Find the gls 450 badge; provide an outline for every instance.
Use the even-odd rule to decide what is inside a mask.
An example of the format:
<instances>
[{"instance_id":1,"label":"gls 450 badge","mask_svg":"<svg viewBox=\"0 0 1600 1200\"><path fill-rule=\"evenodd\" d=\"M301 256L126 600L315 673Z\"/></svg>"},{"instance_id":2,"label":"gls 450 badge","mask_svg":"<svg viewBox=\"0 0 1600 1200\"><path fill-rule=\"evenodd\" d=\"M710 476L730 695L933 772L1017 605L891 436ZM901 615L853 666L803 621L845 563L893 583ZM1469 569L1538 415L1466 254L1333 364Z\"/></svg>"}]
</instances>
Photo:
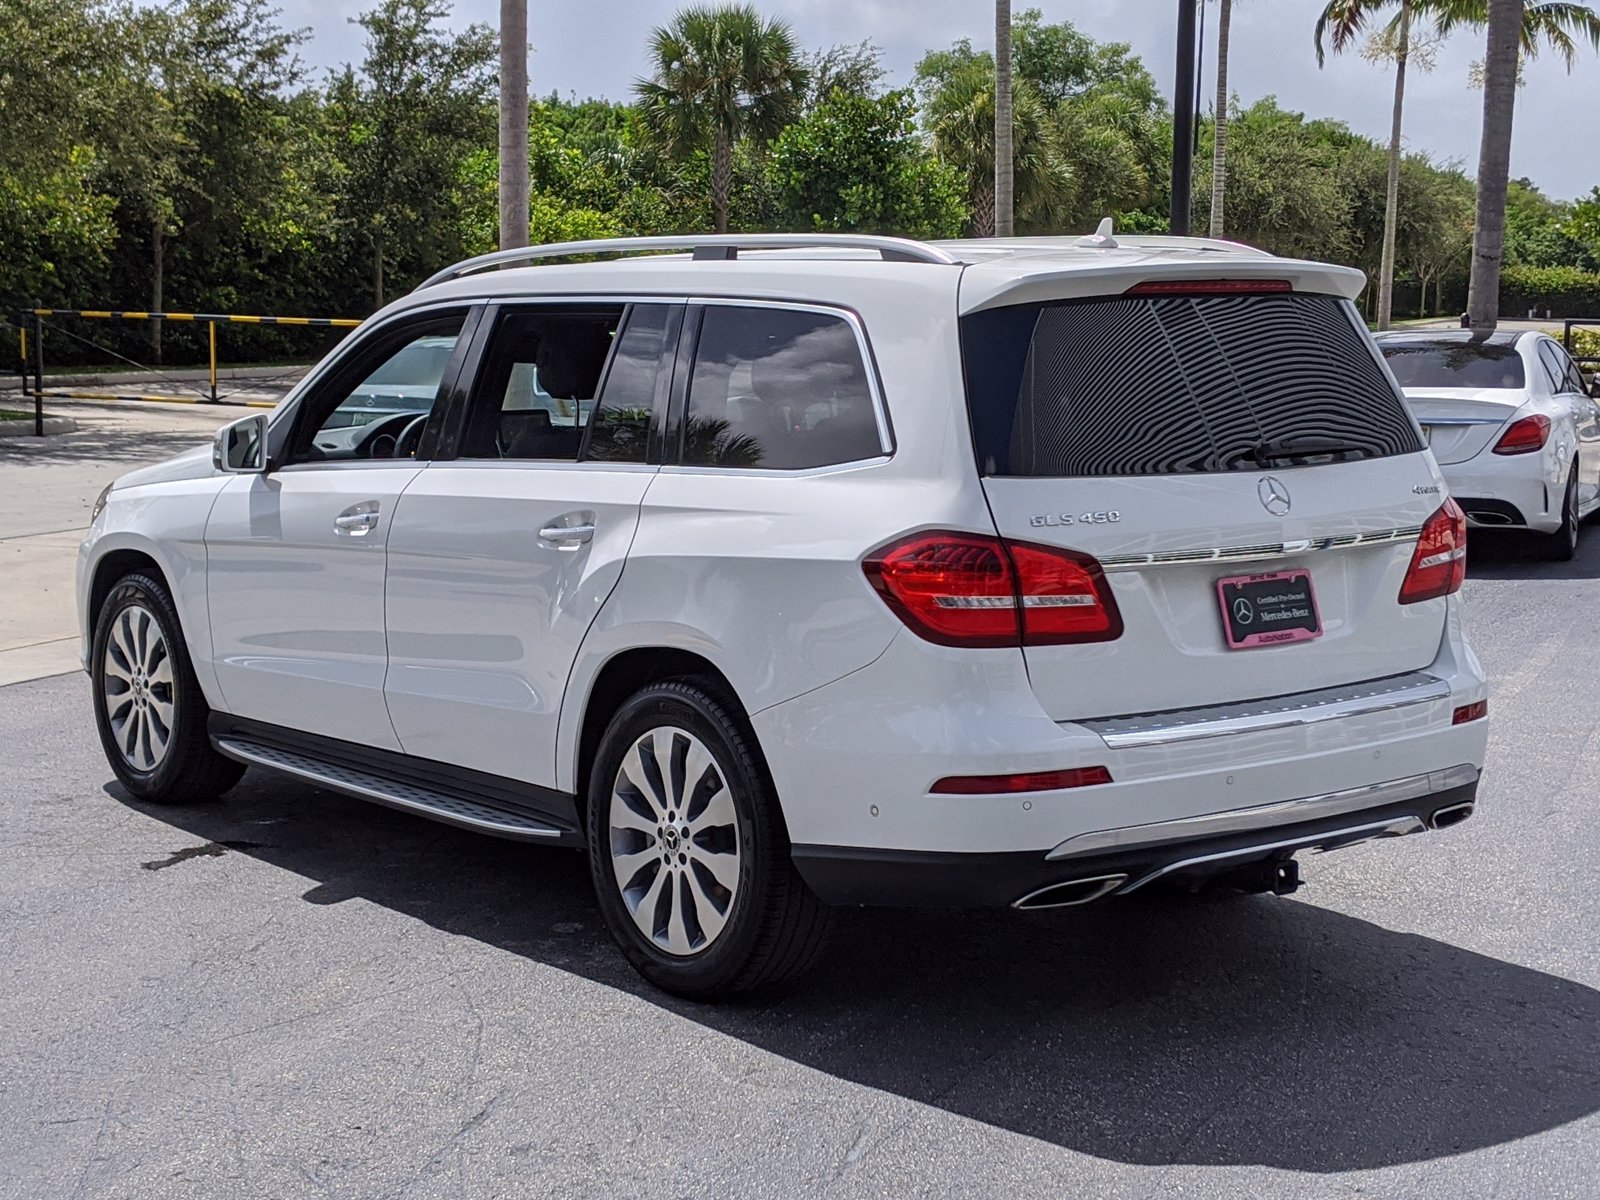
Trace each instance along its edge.
<instances>
[{"instance_id":1,"label":"gls 450 badge","mask_svg":"<svg viewBox=\"0 0 1600 1200\"><path fill-rule=\"evenodd\" d=\"M1102 524L1119 522L1121 518L1120 510L1107 510L1080 513L1075 515L1069 513L1033 515L1030 519L1030 526L1037 528L1068 526L1078 524Z\"/></svg>"}]
</instances>

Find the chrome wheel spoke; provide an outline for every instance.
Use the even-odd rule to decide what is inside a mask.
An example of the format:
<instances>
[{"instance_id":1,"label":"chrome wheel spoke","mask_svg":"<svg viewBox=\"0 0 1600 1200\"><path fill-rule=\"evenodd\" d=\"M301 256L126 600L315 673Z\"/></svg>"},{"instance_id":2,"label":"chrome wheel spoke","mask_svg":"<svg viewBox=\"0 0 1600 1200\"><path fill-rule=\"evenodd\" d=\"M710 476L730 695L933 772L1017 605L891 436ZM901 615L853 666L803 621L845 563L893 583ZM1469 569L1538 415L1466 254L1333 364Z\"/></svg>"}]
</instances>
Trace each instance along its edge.
<instances>
[{"instance_id":1,"label":"chrome wheel spoke","mask_svg":"<svg viewBox=\"0 0 1600 1200\"><path fill-rule=\"evenodd\" d=\"M720 778L716 778L717 789L704 804L699 813L690 819L689 824L692 831L697 835L710 830L733 826L736 820L735 812L730 794Z\"/></svg>"},{"instance_id":2,"label":"chrome wheel spoke","mask_svg":"<svg viewBox=\"0 0 1600 1200\"><path fill-rule=\"evenodd\" d=\"M731 894L737 889L740 863L737 853L716 853L697 848L691 857L691 861L700 864L710 874L717 884Z\"/></svg>"},{"instance_id":3,"label":"chrome wheel spoke","mask_svg":"<svg viewBox=\"0 0 1600 1200\"><path fill-rule=\"evenodd\" d=\"M695 949L687 923L687 889L683 874L674 872L670 879L670 908L665 934L665 949L676 955L686 955Z\"/></svg>"},{"instance_id":4,"label":"chrome wheel spoke","mask_svg":"<svg viewBox=\"0 0 1600 1200\"><path fill-rule=\"evenodd\" d=\"M727 889L726 899L718 901L709 892L692 861L691 868L683 875L694 902L696 921L706 942L714 940L726 923L727 913L731 907L732 889Z\"/></svg>"},{"instance_id":5,"label":"chrome wheel spoke","mask_svg":"<svg viewBox=\"0 0 1600 1200\"><path fill-rule=\"evenodd\" d=\"M736 810L724 775L711 749L698 737L679 726L657 726L638 737L624 756L613 781L608 820L612 877L637 928L658 949L680 958L704 950L723 932L736 900L740 874L740 845Z\"/></svg>"}]
</instances>

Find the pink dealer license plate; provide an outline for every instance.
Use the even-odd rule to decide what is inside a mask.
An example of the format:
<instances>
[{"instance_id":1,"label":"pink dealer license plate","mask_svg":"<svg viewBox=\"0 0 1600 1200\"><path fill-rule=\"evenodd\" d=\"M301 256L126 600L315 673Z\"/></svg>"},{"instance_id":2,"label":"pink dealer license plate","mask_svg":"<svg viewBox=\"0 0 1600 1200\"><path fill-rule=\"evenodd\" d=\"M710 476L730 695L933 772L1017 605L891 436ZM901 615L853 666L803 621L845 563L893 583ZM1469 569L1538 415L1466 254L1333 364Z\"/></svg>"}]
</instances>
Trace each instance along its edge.
<instances>
[{"instance_id":1,"label":"pink dealer license plate","mask_svg":"<svg viewBox=\"0 0 1600 1200\"><path fill-rule=\"evenodd\" d=\"M1310 640L1322 635L1320 619L1309 571L1296 570L1282 572L1223 578L1216 583L1222 614L1224 635L1231 650Z\"/></svg>"}]
</instances>

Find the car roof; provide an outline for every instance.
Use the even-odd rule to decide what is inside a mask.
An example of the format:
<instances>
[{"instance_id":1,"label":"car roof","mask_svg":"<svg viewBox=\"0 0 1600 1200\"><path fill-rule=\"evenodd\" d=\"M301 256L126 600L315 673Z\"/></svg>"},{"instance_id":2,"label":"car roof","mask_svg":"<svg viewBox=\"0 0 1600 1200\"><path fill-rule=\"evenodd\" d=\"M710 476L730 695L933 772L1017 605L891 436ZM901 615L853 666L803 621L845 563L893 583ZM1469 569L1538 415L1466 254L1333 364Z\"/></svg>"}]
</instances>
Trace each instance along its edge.
<instances>
[{"instance_id":1,"label":"car roof","mask_svg":"<svg viewBox=\"0 0 1600 1200\"><path fill-rule=\"evenodd\" d=\"M932 243L865 235L689 235L669 238L615 239L504 251L467 261L439 274L393 307L457 299L463 302L514 297L605 295L721 296L851 305L854 287L945 288L957 294L960 313L1042 299L1118 294L1141 281L1156 279L1241 279L1286 280L1297 290L1354 298L1365 284L1365 274L1352 268L1274 256L1251 246L1211 239L1111 235L1108 221L1095 236L952 240ZM622 254L626 257L580 262L550 260L597 254Z\"/></svg>"}]
</instances>

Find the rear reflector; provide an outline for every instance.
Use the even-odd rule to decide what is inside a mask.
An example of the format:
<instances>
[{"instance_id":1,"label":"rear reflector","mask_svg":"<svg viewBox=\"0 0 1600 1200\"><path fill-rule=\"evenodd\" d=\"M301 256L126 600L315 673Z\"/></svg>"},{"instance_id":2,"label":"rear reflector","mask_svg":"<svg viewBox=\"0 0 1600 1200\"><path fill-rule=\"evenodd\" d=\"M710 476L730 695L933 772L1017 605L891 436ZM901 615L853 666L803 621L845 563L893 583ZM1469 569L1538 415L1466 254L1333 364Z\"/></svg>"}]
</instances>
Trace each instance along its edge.
<instances>
[{"instance_id":1,"label":"rear reflector","mask_svg":"<svg viewBox=\"0 0 1600 1200\"><path fill-rule=\"evenodd\" d=\"M1399 595L1400 604L1409 604L1446 596L1455 592L1461 587L1465 575L1467 538L1465 515L1453 498L1447 498L1444 505L1431 516L1423 527Z\"/></svg>"},{"instance_id":2,"label":"rear reflector","mask_svg":"<svg viewBox=\"0 0 1600 1200\"><path fill-rule=\"evenodd\" d=\"M1517 455L1535 452L1543 448L1548 440L1551 427L1550 419L1542 414L1534 414L1514 421L1505 431L1493 449L1493 453L1500 455Z\"/></svg>"},{"instance_id":3,"label":"rear reflector","mask_svg":"<svg viewBox=\"0 0 1600 1200\"><path fill-rule=\"evenodd\" d=\"M1213 279L1209 280L1160 280L1143 282L1126 289L1125 296L1154 296L1287 293L1292 291L1292 285L1288 280Z\"/></svg>"},{"instance_id":4,"label":"rear reflector","mask_svg":"<svg viewBox=\"0 0 1600 1200\"><path fill-rule=\"evenodd\" d=\"M1107 768L1100 766L1042 772L994 775L946 777L936 782L929 791L938 794L979 795L1050 791L1112 783L1112 778Z\"/></svg>"},{"instance_id":5,"label":"rear reflector","mask_svg":"<svg viewBox=\"0 0 1600 1200\"><path fill-rule=\"evenodd\" d=\"M1487 700L1485 699L1455 708L1453 715L1452 724L1457 725L1467 723L1485 718L1487 714Z\"/></svg>"},{"instance_id":6,"label":"rear reflector","mask_svg":"<svg viewBox=\"0 0 1600 1200\"><path fill-rule=\"evenodd\" d=\"M902 621L918 635L937 644L972 647L1064 644L1113 640L1122 635L1122 620L1099 564L1092 557L1052 547L1004 541L998 537L957 532L935 531L912 535L874 552L862 565L872 586Z\"/></svg>"}]
</instances>

